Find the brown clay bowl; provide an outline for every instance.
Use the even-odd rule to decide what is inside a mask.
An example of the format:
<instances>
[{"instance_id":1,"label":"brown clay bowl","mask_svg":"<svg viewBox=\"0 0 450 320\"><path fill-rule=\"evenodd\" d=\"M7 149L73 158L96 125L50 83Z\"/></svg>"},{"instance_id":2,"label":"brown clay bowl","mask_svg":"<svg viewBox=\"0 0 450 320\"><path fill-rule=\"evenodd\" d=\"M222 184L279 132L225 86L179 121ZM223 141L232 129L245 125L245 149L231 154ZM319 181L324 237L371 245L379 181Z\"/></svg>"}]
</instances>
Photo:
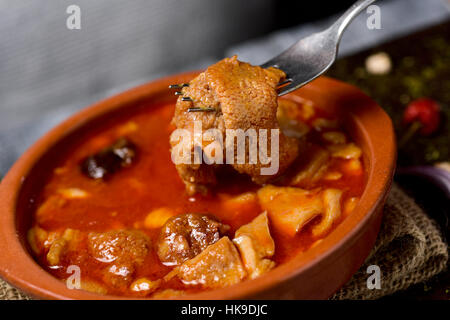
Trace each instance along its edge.
<instances>
[{"instance_id":1,"label":"brown clay bowl","mask_svg":"<svg viewBox=\"0 0 450 320\"><path fill-rule=\"evenodd\" d=\"M325 77L321 77L290 95L308 99L323 107L338 110L350 135L362 147L367 179L365 191L353 213L319 244L261 277L222 289L182 297L186 299L232 299L236 298L301 299L326 299L342 286L359 268L372 248L380 227L383 206L392 180L396 157L396 151L393 127L390 118L377 104L355 87ZM0 187L0 276L10 283L37 298L52 299L118 299L113 296L103 296L80 290L69 290L65 283L55 278L39 266L31 256L26 240L26 232L30 225L30 213L34 205L30 200L39 190L57 154L65 150L81 131L88 130L97 121L145 102L175 101L174 94L167 89L169 84L187 82L197 73L186 73L169 77L143 85L98 103L76 114L49 132L32 146L14 165L2 181Z\"/></svg>"}]
</instances>

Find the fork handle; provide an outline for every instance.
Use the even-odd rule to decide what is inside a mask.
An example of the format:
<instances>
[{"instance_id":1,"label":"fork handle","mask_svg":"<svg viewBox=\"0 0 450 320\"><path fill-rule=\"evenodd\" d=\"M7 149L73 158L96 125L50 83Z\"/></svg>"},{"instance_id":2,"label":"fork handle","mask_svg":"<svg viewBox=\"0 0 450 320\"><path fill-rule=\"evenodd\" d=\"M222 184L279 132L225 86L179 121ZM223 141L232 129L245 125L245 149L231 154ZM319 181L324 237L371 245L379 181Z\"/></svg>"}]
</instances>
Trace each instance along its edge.
<instances>
[{"instance_id":1,"label":"fork handle","mask_svg":"<svg viewBox=\"0 0 450 320\"><path fill-rule=\"evenodd\" d=\"M371 4L377 0L358 0L348 9L345 12L328 30L332 32L337 36L337 40L339 41L344 31L350 22L360 13Z\"/></svg>"}]
</instances>

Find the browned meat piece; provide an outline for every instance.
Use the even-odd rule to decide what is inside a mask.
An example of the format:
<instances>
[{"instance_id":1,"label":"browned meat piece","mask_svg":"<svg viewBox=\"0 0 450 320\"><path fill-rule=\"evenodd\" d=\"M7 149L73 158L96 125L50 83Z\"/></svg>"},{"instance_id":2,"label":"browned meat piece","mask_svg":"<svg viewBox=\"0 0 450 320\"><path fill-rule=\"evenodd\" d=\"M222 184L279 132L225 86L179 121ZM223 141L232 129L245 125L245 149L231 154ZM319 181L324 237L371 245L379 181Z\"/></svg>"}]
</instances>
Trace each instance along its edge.
<instances>
[{"instance_id":1,"label":"browned meat piece","mask_svg":"<svg viewBox=\"0 0 450 320\"><path fill-rule=\"evenodd\" d=\"M255 278L261 274L269 270L275 266L275 262L264 258L269 258L273 256L275 251L275 243L270 233L267 212L265 212L256 217L251 223L241 226L236 232L233 241L239 249L242 260L248 273L251 278Z\"/></svg>"},{"instance_id":2,"label":"browned meat piece","mask_svg":"<svg viewBox=\"0 0 450 320\"><path fill-rule=\"evenodd\" d=\"M104 271L103 281L115 287L127 287L133 279L133 275L136 267L142 265L150 247L150 242L146 235L140 231L128 230L116 230L102 233L90 233L88 236L88 248L90 255L99 261L108 264Z\"/></svg>"},{"instance_id":3,"label":"browned meat piece","mask_svg":"<svg viewBox=\"0 0 450 320\"><path fill-rule=\"evenodd\" d=\"M216 243L208 247L201 253L194 258L185 262L180 266L173 270L170 276L176 276L184 283L188 285L200 285L206 288L218 288L238 283L246 277L246 272L242 263L238 252L231 240L227 237L223 237Z\"/></svg>"},{"instance_id":4,"label":"browned meat piece","mask_svg":"<svg viewBox=\"0 0 450 320\"><path fill-rule=\"evenodd\" d=\"M182 264L185 261L193 258L204 250L210 245L218 241L220 238L230 227L224 225L211 216L193 213L178 215L171 218L167 221L161 230L158 241L157 252L160 259L163 264L173 266Z\"/></svg>"},{"instance_id":5,"label":"browned meat piece","mask_svg":"<svg viewBox=\"0 0 450 320\"><path fill-rule=\"evenodd\" d=\"M279 129L277 118L277 100L276 85L286 76L282 71L274 68L265 69L238 61L236 56L223 60L211 66L207 70L191 81L189 87L182 88L183 96L190 96L193 101L183 101L180 96L177 102L173 123L178 128L186 129L193 133L195 120L202 122L202 132L213 128L218 129L225 141L226 129L240 129L244 131L254 128L259 138L259 129ZM204 191L208 185L212 185L216 182L214 173L215 165L209 165L203 164L189 164L177 165L178 172L187 186L187 191L192 194L198 191ZM296 157L298 152L297 140L286 136L280 131L279 140L279 169L277 174L282 173ZM233 166L238 172L250 175L255 182L262 184L274 176L261 174L261 168L270 166L262 164L259 157L257 163L251 164L248 160L243 164L237 164L235 151L235 157ZM187 112L187 109L192 107L201 108L214 108L215 112ZM267 141L268 156L270 157L271 143L270 130ZM193 155L194 149L193 144L187 147ZM202 149L212 143L203 141ZM245 151L247 160L249 156L248 145ZM171 142L173 147L178 144L179 140ZM235 149L237 144L233 142Z\"/></svg>"},{"instance_id":6,"label":"browned meat piece","mask_svg":"<svg viewBox=\"0 0 450 320\"><path fill-rule=\"evenodd\" d=\"M149 241L146 235L140 231L132 230L114 230L102 233L90 233L88 236L89 251L92 256L99 261L107 263L113 262L119 260L126 260L138 263L142 263L148 251Z\"/></svg>"}]
</instances>

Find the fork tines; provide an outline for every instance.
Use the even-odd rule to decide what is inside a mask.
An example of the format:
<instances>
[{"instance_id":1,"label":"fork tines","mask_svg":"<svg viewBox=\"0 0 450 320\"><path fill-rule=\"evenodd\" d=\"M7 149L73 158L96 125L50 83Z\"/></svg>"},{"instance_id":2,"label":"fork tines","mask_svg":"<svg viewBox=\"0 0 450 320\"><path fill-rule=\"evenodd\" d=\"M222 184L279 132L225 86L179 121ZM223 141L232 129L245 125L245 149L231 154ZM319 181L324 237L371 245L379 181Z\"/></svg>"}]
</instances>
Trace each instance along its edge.
<instances>
[{"instance_id":1,"label":"fork tines","mask_svg":"<svg viewBox=\"0 0 450 320\"><path fill-rule=\"evenodd\" d=\"M211 112L216 110L216 109L208 107L209 108L205 108L193 107L192 108L188 108L187 112ZM189 87L189 84L187 83L182 83L180 84L173 84L168 87L171 89L181 89L184 87ZM182 102L183 101L186 101L193 102L193 99L190 97L185 96L181 97ZM177 96L181 96L184 94L180 91L176 91L175 94Z\"/></svg>"},{"instance_id":2,"label":"fork tines","mask_svg":"<svg viewBox=\"0 0 450 320\"><path fill-rule=\"evenodd\" d=\"M189 84L187 83L183 83L179 84L175 84L169 85L169 88L172 89L182 89L184 87L189 87ZM181 100L184 101L194 101L189 97L182 97ZM180 91L176 91L175 94L177 96L181 96L184 94Z\"/></svg>"},{"instance_id":3,"label":"fork tines","mask_svg":"<svg viewBox=\"0 0 450 320\"><path fill-rule=\"evenodd\" d=\"M194 107L192 108L188 108L187 112L212 112L216 110L216 109L208 107L209 108L204 108Z\"/></svg>"},{"instance_id":4,"label":"fork tines","mask_svg":"<svg viewBox=\"0 0 450 320\"><path fill-rule=\"evenodd\" d=\"M280 87L289 83L293 81L292 79L288 78L283 81L279 83L278 82L278 87Z\"/></svg>"},{"instance_id":5,"label":"fork tines","mask_svg":"<svg viewBox=\"0 0 450 320\"><path fill-rule=\"evenodd\" d=\"M169 85L169 88L172 89L179 89L185 87L189 87L189 84L187 83L183 83L179 84L175 84Z\"/></svg>"}]
</instances>

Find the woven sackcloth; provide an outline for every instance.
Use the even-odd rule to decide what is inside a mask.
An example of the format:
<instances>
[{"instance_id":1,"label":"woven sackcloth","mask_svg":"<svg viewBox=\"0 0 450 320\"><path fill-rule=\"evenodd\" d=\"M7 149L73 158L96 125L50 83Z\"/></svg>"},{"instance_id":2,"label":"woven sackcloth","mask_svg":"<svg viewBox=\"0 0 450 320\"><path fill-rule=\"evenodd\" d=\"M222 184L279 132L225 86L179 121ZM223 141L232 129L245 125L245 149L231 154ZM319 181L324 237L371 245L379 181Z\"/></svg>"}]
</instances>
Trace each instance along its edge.
<instances>
[{"instance_id":1,"label":"woven sackcloth","mask_svg":"<svg viewBox=\"0 0 450 320\"><path fill-rule=\"evenodd\" d=\"M439 230L434 222L416 205L414 201L403 192L397 185L393 184L384 209L384 214L380 232L373 249L363 265L347 284L334 295L331 299L376 299L407 288L412 285L428 279L446 269L448 258L448 246L443 240ZM368 275L367 268L371 265L376 265L380 267L381 275L381 289L368 289L367 284Z\"/></svg>"},{"instance_id":2,"label":"woven sackcloth","mask_svg":"<svg viewBox=\"0 0 450 320\"><path fill-rule=\"evenodd\" d=\"M425 280L441 272L446 268L448 257L448 247L442 239L439 231L431 219L402 191L394 184L388 197L384 212L384 216L379 236L372 251L364 264L348 283L335 294L331 299L376 299L407 288L411 285ZM19 290L12 287L0 279L0 300L8 300L31 299ZM367 289L367 279L369 275L366 272L368 265L376 265L380 267L381 273L381 289Z\"/></svg>"}]
</instances>

